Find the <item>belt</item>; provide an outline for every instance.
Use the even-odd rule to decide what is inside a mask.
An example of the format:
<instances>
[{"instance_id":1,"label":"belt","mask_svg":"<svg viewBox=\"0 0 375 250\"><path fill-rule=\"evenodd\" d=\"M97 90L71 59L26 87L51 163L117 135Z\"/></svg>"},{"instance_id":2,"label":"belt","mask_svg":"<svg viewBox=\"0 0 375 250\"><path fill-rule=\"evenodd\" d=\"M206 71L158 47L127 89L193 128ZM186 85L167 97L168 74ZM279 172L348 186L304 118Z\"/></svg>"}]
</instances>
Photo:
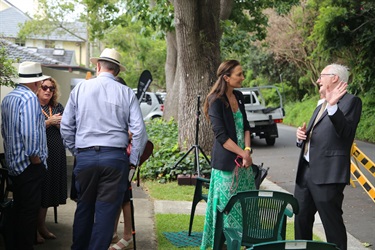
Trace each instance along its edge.
<instances>
[{"instance_id":1,"label":"belt","mask_svg":"<svg viewBox=\"0 0 375 250\"><path fill-rule=\"evenodd\" d=\"M92 147L80 148L77 149L78 151L79 152L91 150L100 151L102 149L112 149L116 150L114 149L119 150L117 149L125 150L125 148L112 147L104 146L90 146Z\"/></svg>"}]
</instances>

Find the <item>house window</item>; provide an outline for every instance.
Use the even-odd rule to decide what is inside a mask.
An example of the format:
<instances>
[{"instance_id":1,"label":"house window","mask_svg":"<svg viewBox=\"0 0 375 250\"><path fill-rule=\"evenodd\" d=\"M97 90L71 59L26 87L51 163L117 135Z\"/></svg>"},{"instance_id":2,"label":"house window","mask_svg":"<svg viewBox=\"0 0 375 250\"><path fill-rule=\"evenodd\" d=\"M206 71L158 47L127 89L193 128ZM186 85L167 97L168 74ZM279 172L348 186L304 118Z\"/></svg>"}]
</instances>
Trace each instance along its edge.
<instances>
[{"instance_id":1,"label":"house window","mask_svg":"<svg viewBox=\"0 0 375 250\"><path fill-rule=\"evenodd\" d=\"M50 40L46 40L45 43L45 48L55 48L55 41Z\"/></svg>"},{"instance_id":2,"label":"house window","mask_svg":"<svg viewBox=\"0 0 375 250\"><path fill-rule=\"evenodd\" d=\"M63 49L54 49L53 54L55 56L63 56L65 54L65 50Z\"/></svg>"},{"instance_id":3,"label":"house window","mask_svg":"<svg viewBox=\"0 0 375 250\"><path fill-rule=\"evenodd\" d=\"M25 40L24 39L20 39L18 37L15 41L15 45L16 44L20 46L23 46L24 48L25 44Z\"/></svg>"}]
</instances>

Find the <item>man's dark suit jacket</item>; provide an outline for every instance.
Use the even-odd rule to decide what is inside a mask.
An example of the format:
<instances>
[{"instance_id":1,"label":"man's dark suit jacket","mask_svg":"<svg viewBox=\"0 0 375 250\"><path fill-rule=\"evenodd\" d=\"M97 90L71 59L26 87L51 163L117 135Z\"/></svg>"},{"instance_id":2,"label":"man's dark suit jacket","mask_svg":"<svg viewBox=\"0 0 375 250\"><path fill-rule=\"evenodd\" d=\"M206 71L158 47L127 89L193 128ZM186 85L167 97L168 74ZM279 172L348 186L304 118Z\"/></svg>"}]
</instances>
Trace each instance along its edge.
<instances>
[{"instance_id":1,"label":"man's dark suit jacket","mask_svg":"<svg viewBox=\"0 0 375 250\"><path fill-rule=\"evenodd\" d=\"M235 160L237 156L235 153L229 151L223 147L223 144L230 138L237 144L237 139L235 123L234 119L233 114L226 95L224 96L213 101L210 105L208 112L215 138L212 151L211 167L217 169L227 171L232 171L235 167ZM239 91L235 90L233 92L238 102L238 105L243 117L244 131L250 131L250 127L245 110L243 94Z\"/></svg>"},{"instance_id":2,"label":"man's dark suit jacket","mask_svg":"<svg viewBox=\"0 0 375 250\"><path fill-rule=\"evenodd\" d=\"M349 183L350 179L350 162L351 148L355 135L357 126L360 120L362 105L361 99L357 97L347 93L338 102L338 109L333 116L329 116L326 109L320 119L316 124L313 130L310 141L309 160L310 174L313 182L316 184ZM296 182L300 183L302 173L301 169L303 164L305 142L296 145L302 148L299 159ZM320 109L321 105L319 105L314 112L307 128L307 134L309 134L315 119Z\"/></svg>"}]
</instances>

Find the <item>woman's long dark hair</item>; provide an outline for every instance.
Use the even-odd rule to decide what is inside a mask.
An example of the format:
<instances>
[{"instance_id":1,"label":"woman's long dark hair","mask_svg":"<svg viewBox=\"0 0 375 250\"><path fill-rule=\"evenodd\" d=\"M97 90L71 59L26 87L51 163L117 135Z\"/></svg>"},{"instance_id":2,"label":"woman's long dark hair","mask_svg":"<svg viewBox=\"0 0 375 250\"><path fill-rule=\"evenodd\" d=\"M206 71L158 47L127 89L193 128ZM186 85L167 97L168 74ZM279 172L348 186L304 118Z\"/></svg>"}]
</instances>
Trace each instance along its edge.
<instances>
[{"instance_id":1,"label":"woman's long dark hair","mask_svg":"<svg viewBox=\"0 0 375 250\"><path fill-rule=\"evenodd\" d=\"M217 80L210 91L205 100L203 110L206 117L208 120L208 111L210 104L218 98L222 98L225 102L224 96L227 90L227 83L224 79L224 75L228 76L229 77L232 73L235 67L236 67L240 65L239 61L235 60L228 60L221 63L217 71L217 75L218 79Z\"/></svg>"}]
</instances>

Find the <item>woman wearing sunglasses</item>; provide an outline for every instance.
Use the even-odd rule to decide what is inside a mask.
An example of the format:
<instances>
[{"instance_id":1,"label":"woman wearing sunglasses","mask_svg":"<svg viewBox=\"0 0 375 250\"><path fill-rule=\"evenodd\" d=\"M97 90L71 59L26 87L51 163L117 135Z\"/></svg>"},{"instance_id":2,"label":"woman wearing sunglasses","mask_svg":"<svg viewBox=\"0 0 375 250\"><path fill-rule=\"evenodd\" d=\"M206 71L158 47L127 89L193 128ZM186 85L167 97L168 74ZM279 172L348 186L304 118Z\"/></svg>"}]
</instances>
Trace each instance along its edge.
<instances>
[{"instance_id":1,"label":"woman wearing sunglasses","mask_svg":"<svg viewBox=\"0 0 375 250\"><path fill-rule=\"evenodd\" d=\"M253 172L251 167L252 163L250 141L250 128L245 111L243 94L239 91L233 89L240 88L244 79L243 71L239 62L235 60L223 61L219 67L217 73L218 78L208 95L204 104L204 112L206 116L210 121L215 137L211 157L211 164L212 168L203 235L201 249L205 249L213 246L216 216L216 205L225 206L231 196L235 194L239 191L243 191L255 189ZM242 227L242 214L238 203L235 208L224 219L225 226L234 227Z\"/></svg>"},{"instance_id":2,"label":"woman wearing sunglasses","mask_svg":"<svg viewBox=\"0 0 375 250\"><path fill-rule=\"evenodd\" d=\"M52 78L44 80L40 88L37 93L38 98L41 105L41 110L44 115L46 128L48 153L47 163L48 169L42 184L42 200L38 218L38 230L37 243L44 243L45 239L56 239L56 236L47 229L45 222L48 207L56 207L62 204L66 204L67 194L67 177L66 154L65 148L63 144L60 132L60 123L64 109L62 105L58 102L59 94L59 89L56 81Z\"/></svg>"}]
</instances>

